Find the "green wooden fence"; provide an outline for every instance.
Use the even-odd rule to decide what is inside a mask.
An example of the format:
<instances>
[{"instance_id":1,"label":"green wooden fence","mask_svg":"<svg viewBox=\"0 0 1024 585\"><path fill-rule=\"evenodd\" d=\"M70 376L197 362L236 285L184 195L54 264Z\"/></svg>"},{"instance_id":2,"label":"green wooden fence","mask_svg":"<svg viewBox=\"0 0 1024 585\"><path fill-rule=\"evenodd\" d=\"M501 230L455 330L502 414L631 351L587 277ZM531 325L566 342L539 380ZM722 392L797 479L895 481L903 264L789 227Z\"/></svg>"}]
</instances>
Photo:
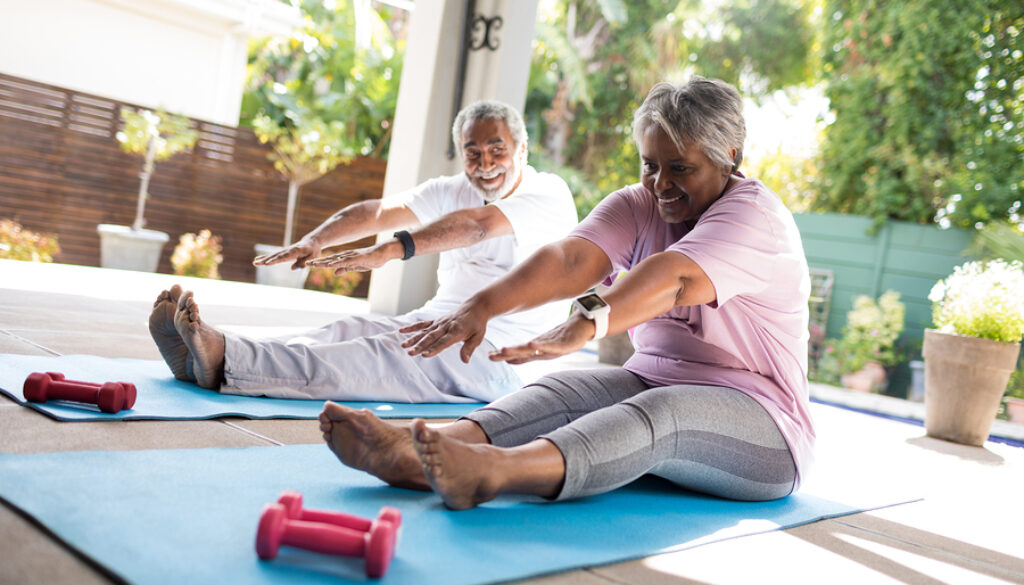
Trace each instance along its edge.
<instances>
[{"instance_id":1,"label":"green wooden fence","mask_svg":"<svg viewBox=\"0 0 1024 585\"><path fill-rule=\"evenodd\" d=\"M941 229L935 226L891 221L875 234L868 234L870 220L864 217L826 213L822 214L795 214L795 220L800 230L809 267L830 270L835 274L826 336L836 338L840 336L854 297L865 294L874 298L889 289L899 292L906 307L906 328L903 337L909 347L918 348L923 336L923 330L931 325L931 306L927 296L934 284L951 273L954 267L968 260L962 254L974 232L956 229Z\"/></svg>"}]
</instances>

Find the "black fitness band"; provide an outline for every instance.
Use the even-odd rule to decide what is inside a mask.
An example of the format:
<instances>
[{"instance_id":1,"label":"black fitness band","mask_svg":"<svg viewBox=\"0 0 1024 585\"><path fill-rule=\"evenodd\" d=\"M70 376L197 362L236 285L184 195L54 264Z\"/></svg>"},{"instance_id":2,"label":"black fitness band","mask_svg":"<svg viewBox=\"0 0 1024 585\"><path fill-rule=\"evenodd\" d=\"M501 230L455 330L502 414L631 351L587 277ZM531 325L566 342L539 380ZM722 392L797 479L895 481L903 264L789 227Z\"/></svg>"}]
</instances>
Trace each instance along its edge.
<instances>
[{"instance_id":1,"label":"black fitness band","mask_svg":"<svg viewBox=\"0 0 1024 585\"><path fill-rule=\"evenodd\" d=\"M404 250L404 254L402 258L403 261L410 259L415 255L415 245L412 237L408 231L402 230L394 233L393 236L397 238L402 243Z\"/></svg>"}]
</instances>

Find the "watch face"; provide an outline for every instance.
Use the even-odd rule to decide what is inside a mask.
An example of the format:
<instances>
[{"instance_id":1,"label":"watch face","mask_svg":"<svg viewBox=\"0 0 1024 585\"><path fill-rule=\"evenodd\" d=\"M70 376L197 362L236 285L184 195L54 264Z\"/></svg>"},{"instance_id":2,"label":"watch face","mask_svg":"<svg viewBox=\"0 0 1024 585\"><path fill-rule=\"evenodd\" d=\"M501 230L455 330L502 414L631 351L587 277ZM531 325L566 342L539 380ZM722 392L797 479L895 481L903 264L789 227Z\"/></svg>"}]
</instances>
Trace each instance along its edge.
<instances>
[{"instance_id":1,"label":"watch face","mask_svg":"<svg viewBox=\"0 0 1024 585\"><path fill-rule=\"evenodd\" d=\"M577 299L581 306L588 311L592 311L601 307L607 306L607 303L596 294L587 294Z\"/></svg>"}]
</instances>

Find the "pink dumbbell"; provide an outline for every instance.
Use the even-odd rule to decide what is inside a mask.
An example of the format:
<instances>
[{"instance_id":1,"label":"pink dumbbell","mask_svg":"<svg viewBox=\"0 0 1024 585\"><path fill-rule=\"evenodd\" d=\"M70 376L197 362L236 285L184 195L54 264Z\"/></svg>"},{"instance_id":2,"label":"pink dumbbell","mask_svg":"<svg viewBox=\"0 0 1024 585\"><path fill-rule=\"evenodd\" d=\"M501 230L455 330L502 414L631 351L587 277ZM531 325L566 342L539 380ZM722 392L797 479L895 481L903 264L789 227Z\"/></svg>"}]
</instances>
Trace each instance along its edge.
<instances>
[{"instance_id":1,"label":"pink dumbbell","mask_svg":"<svg viewBox=\"0 0 1024 585\"><path fill-rule=\"evenodd\" d=\"M268 504L261 515L256 538L256 552L261 559L268 560L275 558L282 544L316 552L342 556L363 557L365 561L365 572L369 577L376 578L385 575L395 551L395 526L388 521L373 521L368 531L364 532L331 524L289 519L285 507L280 504Z\"/></svg>"},{"instance_id":2,"label":"pink dumbbell","mask_svg":"<svg viewBox=\"0 0 1024 585\"><path fill-rule=\"evenodd\" d=\"M301 493L289 490L282 493L278 500L279 504L284 505L288 519L325 523L344 527L363 532L368 532L374 522L368 519L335 511L308 509L303 509L303 498ZM397 531L401 525L401 512L396 508L385 506L380 509L376 521L389 521Z\"/></svg>"},{"instance_id":3,"label":"pink dumbbell","mask_svg":"<svg viewBox=\"0 0 1024 585\"><path fill-rule=\"evenodd\" d=\"M92 383L65 379L63 374L55 372L40 373L36 372L27 377L23 387L24 396L28 401L40 403L49 400L66 400L94 404L103 412L114 413L124 409L130 409L135 403L137 392L133 384L125 382Z\"/></svg>"}]
</instances>

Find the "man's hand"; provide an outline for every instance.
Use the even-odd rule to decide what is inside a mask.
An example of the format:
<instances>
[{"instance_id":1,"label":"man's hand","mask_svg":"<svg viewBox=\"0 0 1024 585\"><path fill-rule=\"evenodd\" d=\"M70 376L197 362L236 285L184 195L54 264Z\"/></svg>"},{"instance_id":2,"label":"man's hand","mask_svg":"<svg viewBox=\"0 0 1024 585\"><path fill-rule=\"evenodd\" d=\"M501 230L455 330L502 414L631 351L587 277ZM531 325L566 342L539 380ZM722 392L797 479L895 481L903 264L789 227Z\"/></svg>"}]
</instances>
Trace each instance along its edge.
<instances>
[{"instance_id":1,"label":"man's hand","mask_svg":"<svg viewBox=\"0 0 1024 585\"><path fill-rule=\"evenodd\" d=\"M259 266L271 265L293 260L292 268L293 270L305 267L308 262L319 257L321 253L321 246L313 240L304 238L303 239L274 253L258 256L254 259L253 264Z\"/></svg>"},{"instance_id":2,"label":"man's hand","mask_svg":"<svg viewBox=\"0 0 1024 585\"><path fill-rule=\"evenodd\" d=\"M538 360L550 360L576 351L583 347L595 334L595 326L592 320L584 318L577 313L571 316L568 320L545 333L522 345L502 348L489 354L489 358L493 361L503 361L513 364L520 364Z\"/></svg>"},{"instance_id":3,"label":"man's hand","mask_svg":"<svg viewBox=\"0 0 1024 585\"><path fill-rule=\"evenodd\" d=\"M485 338L486 326L489 317L480 309L465 304L454 312L433 321L420 322L400 329L400 333L414 333L401 345L408 350L409 355L422 355L426 357L432 357L459 341L464 342L459 355L464 363L469 363L472 354Z\"/></svg>"},{"instance_id":4,"label":"man's hand","mask_svg":"<svg viewBox=\"0 0 1024 585\"><path fill-rule=\"evenodd\" d=\"M333 268L336 275L351 271L369 271L381 267L390 260L402 257L396 254L396 246L394 242L386 242L381 244L363 248L344 251L312 260L307 263L310 267L318 267Z\"/></svg>"}]
</instances>

